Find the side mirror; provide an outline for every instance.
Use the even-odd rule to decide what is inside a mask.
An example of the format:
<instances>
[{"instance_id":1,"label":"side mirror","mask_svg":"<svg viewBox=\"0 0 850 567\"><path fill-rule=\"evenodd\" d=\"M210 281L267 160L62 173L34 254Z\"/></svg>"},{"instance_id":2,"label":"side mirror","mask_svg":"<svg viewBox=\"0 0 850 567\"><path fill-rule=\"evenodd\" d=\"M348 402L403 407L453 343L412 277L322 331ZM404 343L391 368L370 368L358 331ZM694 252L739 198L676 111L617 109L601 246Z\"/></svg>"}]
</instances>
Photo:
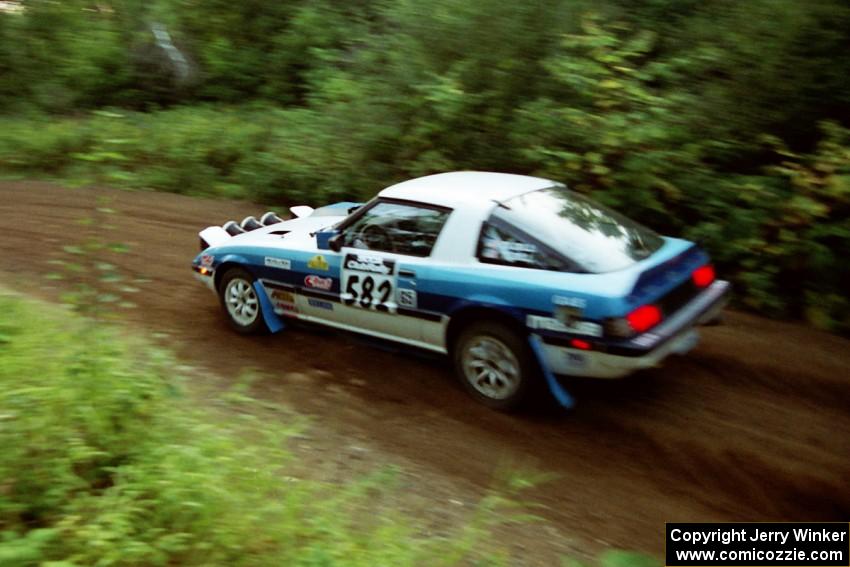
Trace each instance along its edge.
<instances>
[{"instance_id":1,"label":"side mirror","mask_svg":"<svg viewBox=\"0 0 850 567\"><path fill-rule=\"evenodd\" d=\"M342 244L341 234L335 229L332 228L323 230L313 233L316 238L316 242L318 250L326 250L330 249L338 252L341 248ZM335 245L331 243L336 239L339 239L339 244Z\"/></svg>"},{"instance_id":2,"label":"side mirror","mask_svg":"<svg viewBox=\"0 0 850 567\"><path fill-rule=\"evenodd\" d=\"M328 245L331 250L335 252L340 252L343 244L344 237L344 233L339 233L331 237L328 241Z\"/></svg>"}]
</instances>

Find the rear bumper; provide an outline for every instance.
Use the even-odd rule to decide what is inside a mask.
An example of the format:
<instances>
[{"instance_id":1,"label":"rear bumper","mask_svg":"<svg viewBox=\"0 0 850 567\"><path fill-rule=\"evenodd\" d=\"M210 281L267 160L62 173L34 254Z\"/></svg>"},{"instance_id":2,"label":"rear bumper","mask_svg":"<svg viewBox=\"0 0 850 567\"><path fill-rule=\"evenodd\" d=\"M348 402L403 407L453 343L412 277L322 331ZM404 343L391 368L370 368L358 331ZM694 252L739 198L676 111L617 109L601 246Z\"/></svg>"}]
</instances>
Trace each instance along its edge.
<instances>
[{"instance_id":1,"label":"rear bumper","mask_svg":"<svg viewBox=\"0 0 850 567\"><path fill-rule=\"evenodd\" d=\"M550 344L544 344L544 351L551 370L557 374L603 378L620 378L638 370L656 366L671 354L684 354L696 346L699 337L697 326L716 321L728 301L731 287L727 281L716 281L686 305L652 330L630 339L601 345L595 350L581 350Z\"/></svg>"}]
</instances>

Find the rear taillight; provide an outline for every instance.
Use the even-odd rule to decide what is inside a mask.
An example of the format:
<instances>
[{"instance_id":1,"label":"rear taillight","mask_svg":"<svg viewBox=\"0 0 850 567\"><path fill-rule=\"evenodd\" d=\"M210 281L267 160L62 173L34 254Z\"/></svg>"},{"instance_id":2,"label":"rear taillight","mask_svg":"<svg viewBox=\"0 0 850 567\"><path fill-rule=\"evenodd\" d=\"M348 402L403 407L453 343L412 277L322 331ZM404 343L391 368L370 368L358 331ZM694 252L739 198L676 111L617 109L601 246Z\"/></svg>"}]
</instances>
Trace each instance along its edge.
<instances>
[{"instance_id":1,"label":"rear taillight","mask_svg":"<svg viewBox=\"0 0 850 567\"><path fill-rule=\"evenodd\" d=\"M633 311L626 316L626 320L631 328L638 333L643 333L661 322L662 318L661 310L656 305L643 305Z\"/></svg>"},{"instance_id":2,"label":"rear taillight","mask_svg":"<svg viewBox=\"0 0 850 567\"><path fill-rule=\"evenodd\" d=\"M637 308L623 318L611 319L607 320L605 324L605 333L614 337L629 338L633 336L647 331L661 322L663 318L660 308L655 305L647 304Z\"/></svg>"},{"instance_id":3,"label":"rear taillight","mask_svg":"<svg viewBox=\"0 0 850 567\"><path fill-rule=\"evenodd\" d=\"M696 269L691 275L692 280L695 286L702 288L709 286L715 279L715 272L713 266L709 264L706 264Z\"/></svg>"}]
</instances>

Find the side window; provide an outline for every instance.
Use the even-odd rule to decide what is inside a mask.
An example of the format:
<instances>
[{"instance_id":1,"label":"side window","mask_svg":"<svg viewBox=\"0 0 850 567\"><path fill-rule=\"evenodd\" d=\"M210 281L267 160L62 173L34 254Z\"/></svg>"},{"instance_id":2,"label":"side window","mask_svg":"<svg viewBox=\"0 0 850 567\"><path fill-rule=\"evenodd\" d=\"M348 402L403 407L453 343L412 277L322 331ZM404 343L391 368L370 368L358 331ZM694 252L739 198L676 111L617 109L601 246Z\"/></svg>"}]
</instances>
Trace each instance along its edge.
<instances>
[{"instance_id":1,"label":"side window","mask_svg":"<svg viewBox=\"0 0 850 567\"><path fill-rule=\"evenodd\" d=\"M560 257L517 231L513 231L503 226L498 226L488 221L484 223L479 240L477 255L479 260L484 263L488 263L536 269L563 271L569 271L569 265Z\"/></svg>"},{"instance_id":2,"label":"side window","mask_svg":"<svg viewBox=\"0 0 850 567\"><path fill-rule=\"evenodd\" d=\"M367 210L349 226L344 229L344 245L349 247L423 257L429 256L449 213L448 210L384 201L376 204Z\"/></svg>"}]
</instances>

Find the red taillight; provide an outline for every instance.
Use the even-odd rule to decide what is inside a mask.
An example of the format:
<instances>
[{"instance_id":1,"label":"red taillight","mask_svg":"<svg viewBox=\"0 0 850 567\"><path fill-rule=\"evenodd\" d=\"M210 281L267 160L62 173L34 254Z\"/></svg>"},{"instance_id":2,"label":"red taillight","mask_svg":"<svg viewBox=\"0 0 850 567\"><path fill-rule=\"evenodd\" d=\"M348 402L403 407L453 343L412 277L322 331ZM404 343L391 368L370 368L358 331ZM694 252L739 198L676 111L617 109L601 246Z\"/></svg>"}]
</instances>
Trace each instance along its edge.
<instances>
[{"instance_id":1,"label":"red taillight","mask_svg":"<svg viewBox=\"0 0 850 567\"><path fill-rule=\"evenodd\" d=\"M640 333L644 332L658 324L662 319L662 315L660 309L653 305L644 305L634 310L625 317L627 321L634 331Z\"/></svg>"},{"instance_id":2,"label":"red taillight","mask_svg":"<svg viewBox=\"0 0 850 567\"><path fill-rule=\"evenodd\" d=\"M569 344L574 348L582 350L592 350L592 345L590 342L580 339L572 338Z\"/></svg>"},{"instance_id":3,"label":"red taillight","mask_svg":"<svg viewBox=\"0 0 850 567\"><path fill-rule=\"evenodd\" d=\"M711 284L715 279L715 272L713 266L707 264L695 269L691 276L694 283L697 287L704 288Z\"/></svg>"}]
</instances>

